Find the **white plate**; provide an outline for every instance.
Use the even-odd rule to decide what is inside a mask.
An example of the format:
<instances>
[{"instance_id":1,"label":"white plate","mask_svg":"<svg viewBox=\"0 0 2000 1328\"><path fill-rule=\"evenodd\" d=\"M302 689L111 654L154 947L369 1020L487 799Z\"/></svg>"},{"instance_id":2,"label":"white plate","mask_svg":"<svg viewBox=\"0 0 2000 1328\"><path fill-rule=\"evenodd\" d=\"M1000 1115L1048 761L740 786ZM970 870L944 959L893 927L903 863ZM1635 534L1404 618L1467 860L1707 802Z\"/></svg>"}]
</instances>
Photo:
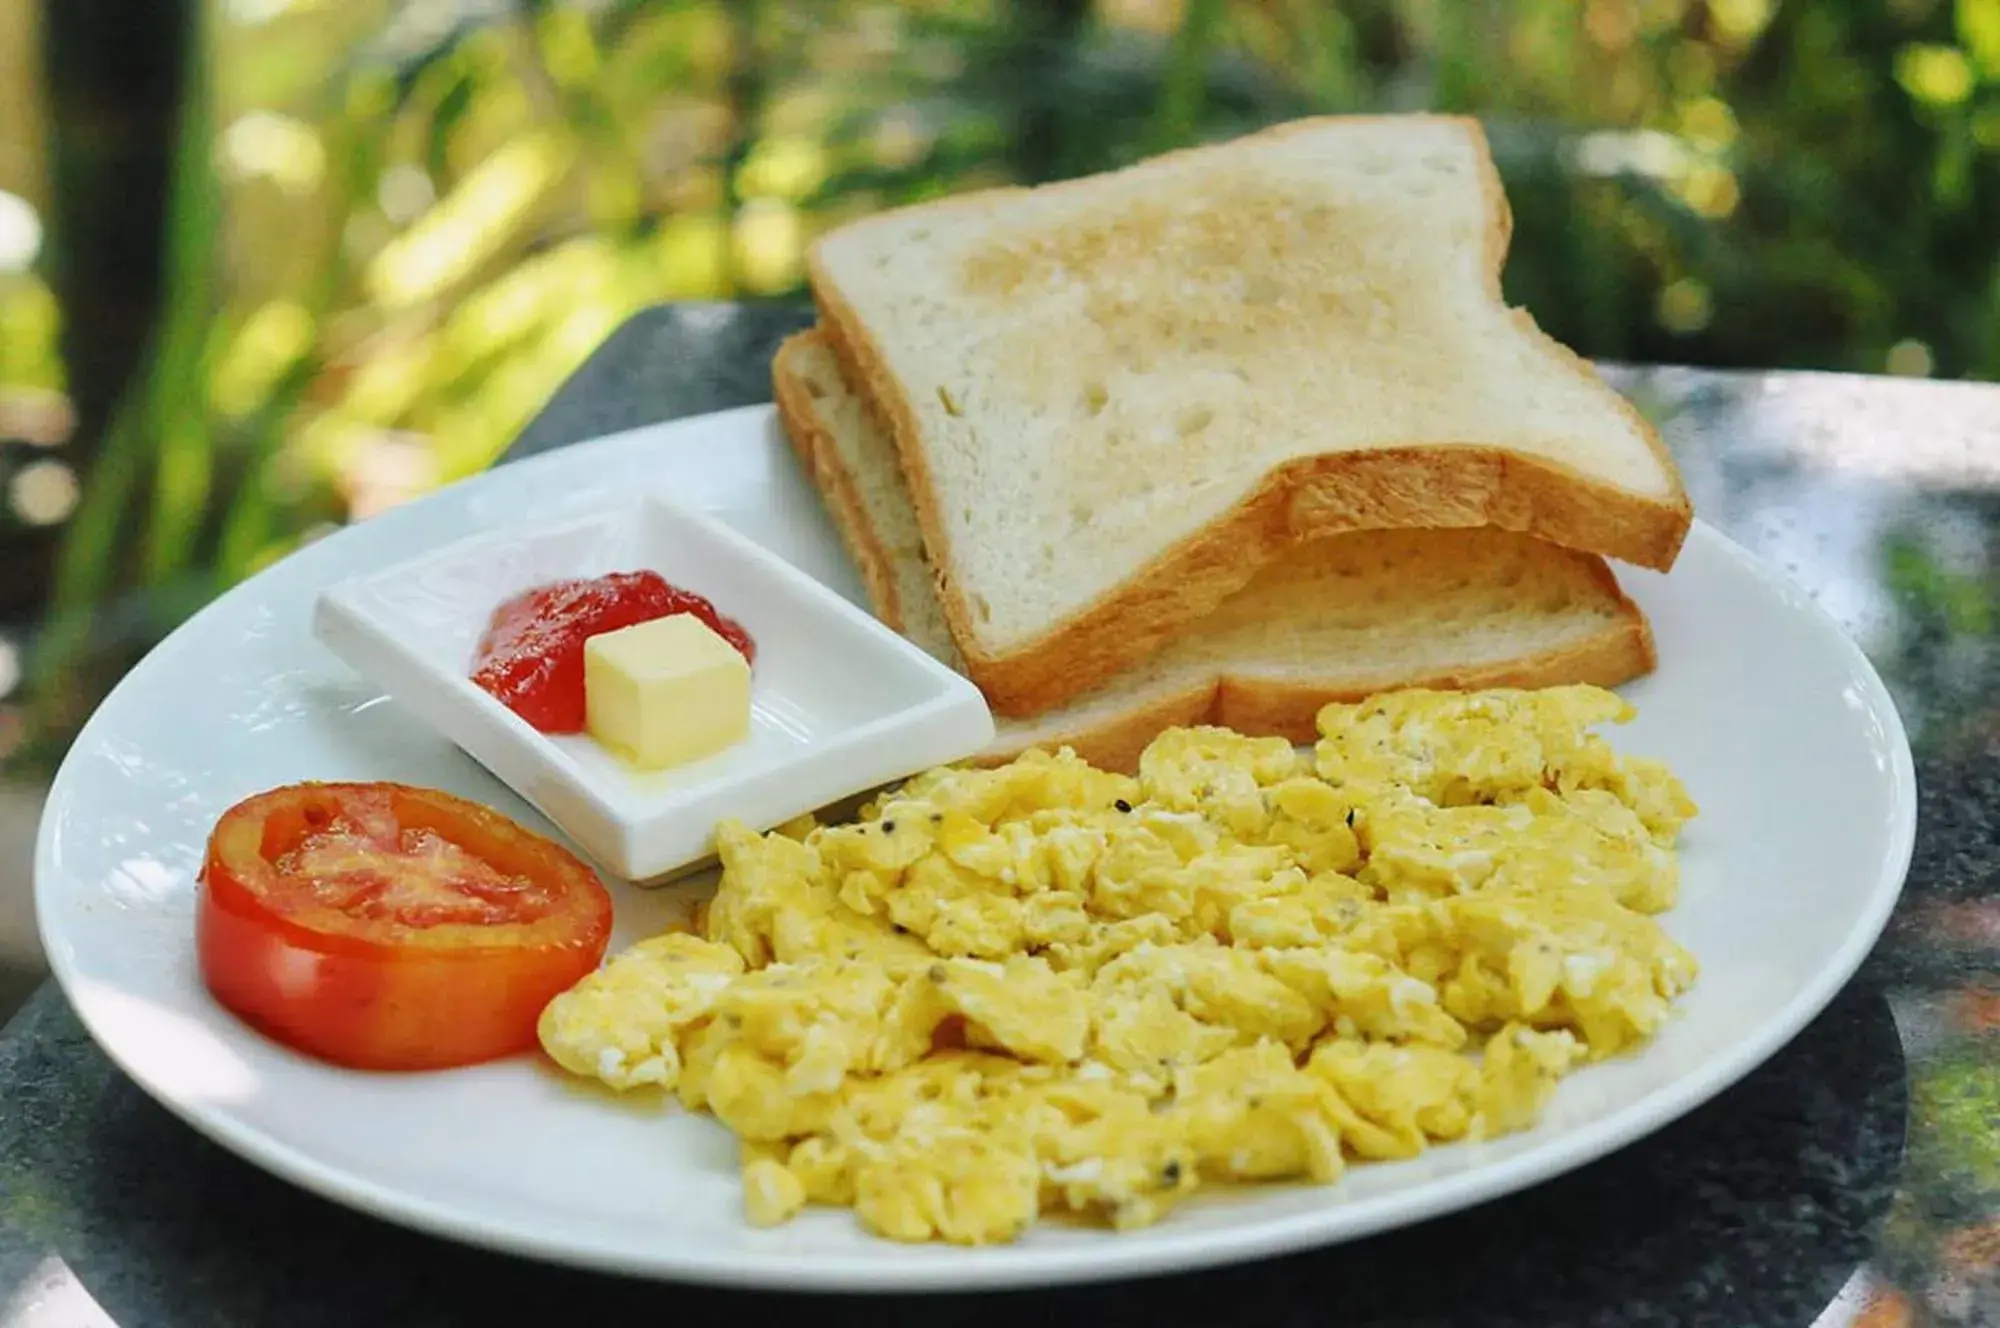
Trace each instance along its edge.
<instances>
[{"instance_id":1,"label":"white plate","mask_svg":"<svg viewBox=\"0 0 2000 1328\"><path fill-rule=\"evenodd\" d=\"M309 638L308 615L318 590L467 535L589 509L601 492L653 485L711 513L852 598L860 588L765 408L755 408L649 429L508 466L313 545L225 596L176 633L128 677L83 731L53 788L37 849L37 905L53 969L92 1035L144 1088L203 1132L274 1172L340 1201L412 1226L504 1249L608 1270L764 1287L902 1289L1034 1284L1189 1268L1348 1239L1480 1202L1575 1167L1656 1129L1740 1078L1803 1028L1848 978L1878 935L1897 896L1912 844L1916 795L1907 743L1890 699L1863 657L1807 598L1712 530L1698 525L1674 574L1625 577L1657 628L1662 668L1628 690L1640 716L1615 741L1672 762L1704 809L1685 839L1683 901L1666 922L1704 965L1679 1017L1644 1054L1582 1071L1564 1083L1538 1129L1486 1145L1442 1147L1411 1163L1356 1166L1338 1186L1274 1188L1192 1203L1156 1227L1123 1235L1048 1226L1003 1249L903 1248L862 1235L848 1212L812 1211L790 1227L760 1232L742 1224L731 1138L709 1119L608 1103L526 1060L429 1077L375 1077L327 1069L268 1043L211 1004L197 978L191 944L193 874L212 819L244 795L295 779L391 779L446 788L540 822L469 758L349 672ZM617 945L654 931L689 892L619 890Z\"/></svg>"},{"instance_id":2,"label":"white plate","mask_svg":"<svg viewBox=\"0 0 2000 1328\"><path fill-rule=\"evenodd\" d=\"M732 816L761 831L935 765L964 759L991 743L994 725L978 689L839 595L717 520L659 497L612 495L588 515L507 526L347 580L322 592L314 620L314 634L341 658L479 761L614 873L633 881L660 878L713 858L713 826ZM752 726L747 740L703 761L669 771L639 773L584 735L545 736L472 682L466 671L494 608L525 590L556 580L639 569L656 571L669 583L705 596L744 627L756 644Z\"/></svg>"}]
</instances>

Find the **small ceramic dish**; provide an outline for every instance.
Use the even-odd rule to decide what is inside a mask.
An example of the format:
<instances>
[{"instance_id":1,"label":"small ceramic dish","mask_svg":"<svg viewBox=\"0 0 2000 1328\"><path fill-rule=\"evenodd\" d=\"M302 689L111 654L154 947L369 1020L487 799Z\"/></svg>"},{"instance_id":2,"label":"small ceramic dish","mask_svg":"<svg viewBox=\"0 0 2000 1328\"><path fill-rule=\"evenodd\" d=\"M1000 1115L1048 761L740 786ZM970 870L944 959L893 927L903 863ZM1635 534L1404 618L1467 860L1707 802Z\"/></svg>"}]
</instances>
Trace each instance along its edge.
<instances>
[{"instance_id":1,"label":"small ceramic dish","mask_svg":"<svg viewBox=\"0 0 2000 1328\"><path fill-rule=\"evenodd\" d=\"M464 750L549 818L608 869L633 881L663 881L711 858L715 824L733 817L760 831L927 768L971 756L993 739L994 724L978 689L829 589L713 518L654 496L615 500L586 516L469 539L326 589L315 604L313 633L330 650ZM470 680L476 648L495 608L521 591L559 579L652 569L672 584L705 596L748 631L756 645L749 738L710 758L664 772L638 771L585 735L544 735Z\"/></svg>"}]
</instances>

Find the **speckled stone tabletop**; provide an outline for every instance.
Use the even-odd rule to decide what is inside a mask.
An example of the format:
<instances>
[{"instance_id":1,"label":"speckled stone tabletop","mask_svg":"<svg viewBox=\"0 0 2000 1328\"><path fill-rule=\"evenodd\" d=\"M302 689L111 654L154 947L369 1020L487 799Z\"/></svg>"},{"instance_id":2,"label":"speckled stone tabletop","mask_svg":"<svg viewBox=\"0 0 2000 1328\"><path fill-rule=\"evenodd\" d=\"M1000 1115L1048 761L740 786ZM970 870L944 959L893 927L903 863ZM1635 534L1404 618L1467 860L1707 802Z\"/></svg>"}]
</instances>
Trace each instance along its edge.
<instances>
[{"instance_id":1,"label":"speckled stone tabletop","mask_svg":"<svg viewBox=\"0 0 2000 1328\"><path fill-rule=\"evenodd\" d=\"M1689 1328L2000 1323L2000 701L1995 590L2000 584L2000 388L1830 376L1608 367L1608 376L1658 422L1682 464L1699 513L1803 582L1853 633L1889 680L1917 743L1922 819L1912 876L1890 931L1854 981L1798 1039L1740 1085L1656 1136L1561 1180L1463 1214L1363 1243L1228 1270L1076 1290L907 1300L796 1300L626 1282L493 1256L408 1233L292 1189L203 1140L144 1096L92 1046L58 991L44 988L0 1035L0 1327L461 1324L567 1319L578 1323L721 1322L775 1308L823 1325L1050 1320L1164 1324L1663 1325ZM806 315L793 307L683 306L646 313L615 335L523 434L516 455L660 420L768 399L769 353Z\"/></svg>"}]
</instances>

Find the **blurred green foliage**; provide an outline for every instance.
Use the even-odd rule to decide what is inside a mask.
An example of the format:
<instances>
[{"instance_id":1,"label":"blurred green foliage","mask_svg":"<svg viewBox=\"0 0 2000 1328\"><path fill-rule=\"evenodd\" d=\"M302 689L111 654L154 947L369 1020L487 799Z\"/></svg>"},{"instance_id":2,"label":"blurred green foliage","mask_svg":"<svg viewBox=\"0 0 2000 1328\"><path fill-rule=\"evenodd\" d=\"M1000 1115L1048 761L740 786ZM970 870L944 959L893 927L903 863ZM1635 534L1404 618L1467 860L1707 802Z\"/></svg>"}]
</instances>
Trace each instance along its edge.
<instances>
[{"instance_id":1,"label":"blurred green foliage","mask_svg":"<svg viewBox=\"0 0 2000 1328\"><path fill-rule=\"evenodd\" d=\"M2000 375L2000 0L1454 0L564 0L230 0L207 11L171 215L171 291L149 367L103 440L63 551L39 669L49 731L62 733L95 698L95 680L74 666L89 631L136 620L138 644L226 585L329 526L485 467L604 336L635 309L658 301L798 294L804 247L820 229L870 210L993 183L1061 178L1303 113L1433 107L1485 118L1518 216L1507 287L1556 335L1599 358ZM54 310L44 286L27 275L0 287L0 384L54 383Z\"/></svg>"}]
</instances>

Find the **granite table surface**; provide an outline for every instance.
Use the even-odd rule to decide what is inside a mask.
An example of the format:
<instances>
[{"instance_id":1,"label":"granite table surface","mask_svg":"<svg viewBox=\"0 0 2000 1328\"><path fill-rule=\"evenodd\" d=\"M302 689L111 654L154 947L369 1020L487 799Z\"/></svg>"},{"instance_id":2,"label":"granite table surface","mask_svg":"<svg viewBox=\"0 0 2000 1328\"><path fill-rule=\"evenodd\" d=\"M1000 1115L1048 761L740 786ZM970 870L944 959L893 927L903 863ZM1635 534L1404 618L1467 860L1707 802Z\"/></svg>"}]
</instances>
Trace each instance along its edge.
<instances>
[{"instance_id":1,"label":"granite table surface","mask_svg":"<svg viewBox=\"0 0 2000 1328\"><path fill-rule=\"evenodd\" d=\"M2000 653L2000 387L1817 375L1606 366L1607 376L1658 423L1682 465L1699 514L1801 581L1854 635L1888 679L1917 747L1922 816L1911 877L1895 919L1854 982L1791 1044L1732 1090L1648 1139L1567 1177L1465 1213L1356 1244L1223 1270L1068 1290L905 1299L780 1297L624 1281L508 1259L409 1233L295 1190L207 1142L147 1098L97 1051L56 989L43 988L0 1035L0 1328L88 1325L457 1325L567 1318L579 1323L722 1322L771 1308L825 1325L1044 1319L1153 1324L1652 1325L1705 1328L2000 1324ZM767 400L770 351L808 315L794 307L702 305L651 310L618 332L523 433L516 456L678 416Z\"/></svg>"}]
</instances>

